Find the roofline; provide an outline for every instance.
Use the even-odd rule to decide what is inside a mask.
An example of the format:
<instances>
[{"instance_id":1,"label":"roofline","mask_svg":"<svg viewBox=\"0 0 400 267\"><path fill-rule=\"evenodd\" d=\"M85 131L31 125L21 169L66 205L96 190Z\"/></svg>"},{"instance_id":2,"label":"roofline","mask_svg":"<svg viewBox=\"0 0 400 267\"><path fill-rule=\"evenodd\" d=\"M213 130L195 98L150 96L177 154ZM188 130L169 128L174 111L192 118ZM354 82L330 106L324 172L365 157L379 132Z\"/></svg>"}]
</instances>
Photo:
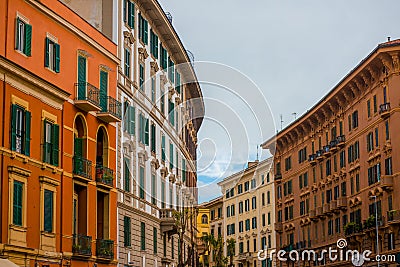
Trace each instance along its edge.
<instances>
[{"instance_id":1,"label":"roofline","mask_svg":"<svg viewBox=\"0 0 400 267\"><path fill-rule=\"evenodd\" d=\"M283 129L277 133L277 134L263 142L260 146L266 149L268 145L269 145L276 139L286 131L294 125L298 123L306 117L312 113L313 113L316 108L327 99L332 96L335 91L339 88L342 83L359 69L366 61L371 58L373 54L377 53L380 49L388 47L400 46L400 43L397 43L393 41L391 42L381 43L373 50L361 61L346 75L324 96L315 104L308 110L298 118L292 122Z\"/></svg>"}]
</instances>

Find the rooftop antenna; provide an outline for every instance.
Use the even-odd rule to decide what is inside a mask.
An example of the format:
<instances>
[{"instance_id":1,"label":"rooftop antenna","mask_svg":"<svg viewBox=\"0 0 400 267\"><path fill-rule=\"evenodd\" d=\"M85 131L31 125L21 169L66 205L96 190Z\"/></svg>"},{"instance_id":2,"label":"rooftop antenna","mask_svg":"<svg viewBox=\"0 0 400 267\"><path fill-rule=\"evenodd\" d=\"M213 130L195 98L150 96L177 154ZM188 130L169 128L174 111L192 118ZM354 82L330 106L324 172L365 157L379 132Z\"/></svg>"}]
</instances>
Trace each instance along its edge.
<instances>
[{"instance_id":1,"label":"rooftop antenna","mask_svg":"<svg viewBox=\"0 0 400 267\"><path fill-rule=\"evenodd\" d=\"M280 114L280 118L281 130L282 132L283 124L283 118L282 114Z\"/></svg>"},{"instance_id":2,"label":"rooftop antenna","mask_svg":"<svg viewBox=\"0 0 400 267\"><path fill-rule=\"evenodd\" d=\"M293 115L295 120L296 120L297 113L295 112L293 112L292 115Z\"/></svg>"},{"instance_id":3,"label":"rooftop antenna","mask_svg":"<svg viewBox=\"0 0 400 267\"><path fill-rule=\"evenodd\" d=\"M388 43L389 41L390 43L391 38L389 35L387 38Z\"/></svg>"},{"instance_id":4,"label":"rooftop antenna","mask_svg":"<svg viewBox=\"0 0 400 267\"><path fill-rule=\"evenodd\" d=\"M259 159L259 154L258 149L258 145L256 146L257 154L257 162Z\"/></svg>"}]
</instances>

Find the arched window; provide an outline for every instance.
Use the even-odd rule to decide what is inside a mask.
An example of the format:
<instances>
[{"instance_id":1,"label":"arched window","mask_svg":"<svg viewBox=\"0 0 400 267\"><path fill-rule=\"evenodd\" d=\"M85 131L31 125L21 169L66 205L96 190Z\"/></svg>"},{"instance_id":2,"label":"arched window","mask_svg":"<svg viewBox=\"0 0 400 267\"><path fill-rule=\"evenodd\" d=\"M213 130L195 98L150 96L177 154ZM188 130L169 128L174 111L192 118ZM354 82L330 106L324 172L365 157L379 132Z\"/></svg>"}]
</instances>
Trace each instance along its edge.
<instances>
[{"instance_id":1,"label":"arched window","mask_svg":"<svg viewBox=\"0 0 400 267\"><path fill-rule=\"evenodd\" d=\"M201 222L202 220L202 224L207 224L208 222L208 216L205 214L203 214L202 217Z\"/></svg>"}]
</instances>

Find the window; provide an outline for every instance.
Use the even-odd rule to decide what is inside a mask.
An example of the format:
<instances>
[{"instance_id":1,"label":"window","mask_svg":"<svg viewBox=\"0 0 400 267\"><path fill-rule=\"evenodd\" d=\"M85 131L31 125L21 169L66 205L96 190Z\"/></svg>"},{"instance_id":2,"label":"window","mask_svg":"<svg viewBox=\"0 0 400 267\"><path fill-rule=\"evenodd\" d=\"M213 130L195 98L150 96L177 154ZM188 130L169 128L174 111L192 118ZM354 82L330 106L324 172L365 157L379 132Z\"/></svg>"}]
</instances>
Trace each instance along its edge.
<instances>
[{"instance_id":1,"label":"window","mask_svg":"<svg viewBox=\"0 0 400 267\"><path fill-rule=\"evenodd\" d=\"M358 111L354 111L352 115L352 127L353 129L358 127Z\"/></svg>"},{"instance_id":2,"label":"window","mask_svg":"<svg viewBox=\"0 0 400 267\"><path fill-rule=\"evenodd\" d=\"M16 50L20 51L21 52L27 56L31 56L31 47L32 31L32 27L30 24L26 23L19 18L17 16L16 23L16 42L15 46Z\"/></svg>"},{"instance_id":3,"label":"window","mask_svg":"<svg viewBox=\"0 0 400 267\"><path fill-rule=\"evenodd\" d=\"M168 68L168 56L167 51L161 44L160 47L160 53L161 57L160 60L160 64L162 69L165 70Z\"/></svg>"},{"instance_id":4,"label":"window","mask_svg":"<svg viewBox=\"0 0 400 267\"><path fill-rule=\"evenodd\" d=\"M186 182L186 160L184 159L182 159L182 181L185 182Z\"/></svg>"},{"instance_id":5,"label":"window","mask_svg":"<svg viewBox=\"0 0 400 267\"><path fill-rule=\"evenodd\" d=\"M126 216L124 216L124 246L126 247L130 247L131 245L131 218Z\"/></svg>"},{"instance_id":6,"label":"window","mask_svg":"<svg viewBox=\"0 0 400 267\"><path fill-rule=\"evenodd\" d=\"M250 207L249 209L249 199L246 199L245 202L245 212L249 211Z\"/></svg>"},{"instance_id":7,"label":"window","mask_svg":"<svg viewBox=\"0 0 400 267\"><path fill-rule=\"evenodd\" d=\"M146 46L148 43L148 23L146 19L139 13L139 38Z\"/></svg>"},{"instance_id":8,"label":"window","mask_svg":"<svg viewBox=\"0 0 400 267\"><path fill-rule=\"evenodd\" d=\"M175 74L174 63L170 57L168 57L168 77L172 84L173 82L174 84L174 78Z\"/></svg>"},{"instance_id":9,"label":"window","mask_svg":"<svg viewBox=\"0 0 400 267\"><path fill-rule=\"evenodd\" d=\"M262 222L262 227L265 227L266 225L266 221L265 214L262 214L261 220Z\"/></svg>"},{"instance_id":10,"label":"window","mask_svg":"<svg viewBox=\"0 0 400 267\"><path fill-rule=\"evenodd\" d=\"M14 181L13 201L13 224L19 226L23 226L22 221L22 216L23 208L22 210L23 196L23 188L24 184L23 183L18 181Z\"/></svg>"},{"instance_id":11,"label":"window","mask_svg":"<svg viewBox=\"0 0 400 267\"><path fill-rule=\"evenodd\" d=\"M386 158L385 161L385 175L391 175L393 174L392 169L392 158L390 157L388 158Z\"/></svg>"},{"instance_id":12,"label":"window","mask_svg":"<svg viewBox=\"0 0 400 267\"><path fill-rule=\"evenodd\" d=\"M143 222L141 222L141 250L145 250L146 248L146 238L145 233L146 235L145 223Z\"/></svg>"},{"instance_id":13,"label":"window","mask_svg":"<svg viewBox=\"0 0 400 267\"><path fill-rule=\"evenodd\" d=\"M271 200L270 191L267 191L267 204L270 204L271 202Z\"/></svg>"},{"instance_id":14,"label":"window","mask_svg":"<svg viewBox=\"0 0 400 267\"><path fill-rule=\"evenodd\" d=\"M139 87L142 92L146 91L145 90L144 85L145 76L144 78L145 73L144 75L145 69L144 71L144 66L141 62L141 64L139 64Z\"/></svg>"},{"instance_id":15,"label":"window","mask_svg":"<svg viewBox=\"0 0 400 267\"><path fill-rule=\"evenodd\" d=\"M268 217L267 216L268 219L267 221L269 226L271 223L271 214L269 211L267 215Z\"/></svg>"},{"instance_id":16,"label":"window","mask_svg":"<svg viewBox=\"0 0 400 267\"><path fill-rule=\"evenodd\" d=\"M262 193L261 197L262 201L261 199L262 205L263 206L265 206L265 193Z\"/></svg>"},{"instance_id":17,"label":"window","mask_svg":"<svg viewBox=\"0 0 400 267\"><path fill-rule=\"evenodd\" d=\"M249 181L246 181L244 185L244 190L246 193L249 189Z\"/></svg>"},{"instance_id":18,"label":"window","mask_svg":"<svg viewBox=\"0 0 400 267\"><path fill-rule=\"evenodd\" d=\"M243 231L243 221L240 221L239 224L239 233L242 233Z\"/></svg>"},{"instance_id":19,"label":"window","mask_svg":"<svg viewBox=\"0 0 400 267\"><path fill-rule=\"evenodd\" d=\"M158 44L158 36L154 33L152 29L150 31L150 51L154 58L157 59L158 59L158 49L159 51Z\"/></svg>"},{"instance_id":20,"label":"window","mask_svg":"<svg viewBox=\"0 0 400 267\"><path fill-rule=\"evenodd\" d=\"M45 162L51 164L55 166L58 166L59 160L59 125L53 123L47 120L44 120L44 129L43 156L43 162Z\"/></svg>"},{"instance_id":21,"label":"window","mask_svg":"<svg viewBox=\"0 0 400 267\"><path fill-rule=\"evenodd\" d=\"M226 209L227 216L229 219L230 215L230 206L227 206Z\"/></svg>"},{"instance_id":22,"label":"window","mask_svg":"<svg viewBox=\"0 0 400 267\"><path fill-rule=\"evenodd\" d=\"M389 140L390 138L389 126L389 122L387 121L385 121L385 140Z\"/></svg>"},{"instance_id":23,"label":"window","mask_svg":"<svg viewBox=\"0 0 400 267\"><path fill-rule=\"evenodd\" d=\"M237 189L238 193L239 194L243 193L243 185L241 184L239 184Z\"/></svg>"},{"instance_id":24,"label":"window","mask_svg":"<svg viewBox=\"0 0 400 267\"><path fill-rule=\"evenodd\" d=\"M153 75L151 78L151 101L154 103L156 100L156 79Z\"/></svg>"},{"instance_id":25,"label":"window","mask_svg":"<svg viewBox=\"0 0 400 267\"><path fill-rule=\"evenodd\" d=\"M129 49L127 48L125 48L125 55L124 60L125 58L124 69L124 75L128 77L129 79L130 77L130 67L131 69L130 61L131 57L130 59L130 53L131 53Z\"/></svg>"},{"instance_id":26,"label":"window","mask_svg":"<svg viewBox=\"0 0 400 267\"><path fill-rule=\"evenodd\" d=\"M174 147L173 143L170 143L169 152L170 152L169 159L169 167L172 172L174 165Z\"/></svg>"},{"instance_id":27,"label":"window","mask_svg":"<svg viewBox=\"0 0 400 267\"><path fill-rule=\"evenodd\" d=\"M144 171L145 171L143 166L140 166L139 169L139 196L141 199L145 199L145 176Z\"/></svg>"},{"instance_id":28,"label":"window","mask_svg":"<svg viewBox=\"0 0 400 267\"><path fill-rule=\"evenodd\" d=\"M231 216L234 216L235 214L235 206L233 203L231 206Z\"/></svg>"},{"instance_id":29,"label":"window","mask_svg":"<svg viewBox=\"0 0 400 267\"><path fill-rule=\"evenodd\" d=\"M177 70L175 73L176 78L175 76L175 90L177 91L178 95L181 95L182 96L181 99L183 99L183 95L182 95L183 91L181 91L181 76L179 72Z\"/></svg>"},{"instance_id":30,"label":"window","mask_svg":"<svg viewBox=\"0 0 400 267\"><path fill-rule=\"evenodd\" d=\"M253 179L251 181L251 189L257 188L256 187L256 181L257 180Z\"/></svg>"},{"instance_id":31,"label":"window","mask_svg":"<svg viewBox=\"0 0 400 267\"><path fill-rule=\"evenodd\" d=\"M153 253L156 254L157 252L157 228L155 227L153 227Z\"/></svg>"},{"instance_id":32,"label":"window","mask_svg":"<svg viewBox=\"0 0 400 267\"><path fill-rule=\"evenodd\" d=\"M367 113L369 119L371 116L371 102L369 99L367 102Z\"/></svg>"},{"instance_id":33,"label":"window","mask_svg":"<svg viewBox=\"0 0 400 267\"><path fill-rule=\"evenodd\" d=\"M151 126L151 152L156 153L156 127L154 123L152 123Z\"/></svg>"},{"instance_id":34,"label":"window","mask_svg":"<svg viewBox=\"0 0 400 267\"><path fill-rule=\"evenodd\" d=\"M211 210L210 213L210 219L211 221L215 219L215 210Z\"/></svg>"},{"instance_id":35,"label":"window","mask_svg":"<svg viewBox=\"0 0 400 267\"><path fill-rule=\"evenodd\" d=\"M242 214L243 212L243 202L241 202L243 201L239 202L239 214Z\"/></svg>"},{"instance_id":36,"label":"window","mask_svg":"<svg viewBox=\"0 0 400 267\"><path fill-rule=\"evenodd\" d=\"M144 117L140 112L139 117L139 141L143 144L148 145L149 143L149 120Z\"/></svg>"},{"instance_id":37,"label":"window","mask_svg":"<svg viewBox=\"0 0 400 267\"><path fill-rule=\"evenodd\" d=\"M375 94L373 97L373 112L376 113L377 111L377 97Z\"/></svg>"},{"instance_id":38,"label":"window","mask_svg":"<svg viewBox=\"0 0 400 267\"><path fill-rule=\"evenodd\" d=\"M54 199L54 195L53 191L48 190L44 190L44 231L50 233L54 232L53 231L53 213L54 215L53 209Z\"/></svg>"},{"instance_id":39,"label":"window","mask_svg":"<svg viewBox=\"0 0 400 267\"><path fill-rule=\"evenodd\" d=\"M340 233L340 217L339 217L335 219L335 233Z\"/></svg>"},{"instance_id":40,"label":"window","mask_svg":"<svg viewBox=\"0 0 400 267\"><path fill-rule=\"evenodd\" d=\"M161 182L161 208L165 208L165 201L166 203L165 194L165 182L163 179Z\"/></svg>"},{"instance_id":41,"label":"window","mask_svg":"<svg viewBox=\"0 0 400 267\"><path fill-rule=\"evenodd\" d=\"M175 105L173 101L171 100L173 99L169 99L168 102L169 106L168 104L168 112L169 122L173 125L175 125L175 115L174 117L175 111L174 113L175 109Z\"/></svg>"},{"instance_id":42,"label":"window","mask_svg":"<svg viewBox=\"0 0 400 267\"><path fill-rule=\"evenodd\" d=\"M135 107L131 106L130 105L128 101L125 101L124 106L124 131L132 135L136 134L135 133Z\"/></svg>"},{"instance_id":43,"label":"window","mask_svg":"<svg viewBox=\"0 0 400 267\"><path fill-rule=\"evenodd\" d=\"M152 190L152 203L153 205L157 205L157 190L156 175L153 173L151 177L152 177L152 184L151 182Z\"/></svg>"},{"instance_id":44,"label":"window","mask_svg":"<svg viewBox=\"0 0 400 267\"><path fill-rule=\"evenodd\" d=\"M250 230L250 219L246 219L245 222L245 230L248 231Z\"/></svg>"},{"instance_id":45,"label":"window","mask_svg":"<svg viewBox=\"0 0 400 267\"><path fill-rule=\"evenodd\" d=\"M58 73L60 72L60 45L52 40L46 37L45 42L45 67L46 67Z\"/></svg>"},{"instance_id":46,"label":"window","mask_svg":"<svg viewBox=\"0 0 400 267\"><path fill-rule=\"evenodd\" d=\"M244 248L243 243L244 242L239 242L239 254L243 253L244 251L243 246Z\"/></svg>"},{"instance_id":47,"label":"window","mask_svg":"<svg viewBox=\"0 0 400 267\"><path fill-rule=\"evenodd\" d=\"M345 150L341 150L343 151L340 151L340 168L344 168L346 164L345 154Z\"/></svg>"},{"instance_id":48,"label":"window","mask_svg":"<svg viewBox=\"0 0 400 267\"><path fill-rule=\"evenodd\" d=\"M285 159L285 171L286 171L290 170L292 166L291 165L291 158L289 155L289 157Z\"/></svg>"},{"instance_id":49,"label":"window","mask_svg":"<svg viewBox=\"0 0 400 267\"><path fill-rule=\"evenodd\" d=\"M331 160L327 160L326 163L326 176L332 175L331 174Z\"/></svg>"},{"instance_id":50,"label":"window","mask_svg":"<svg viewBox=\"0 0 400 267\"><path fill-rule=\"evenodd\" d=\"M20 106L13 103L12 107L11 130L11 150L15 151L19 153L24 154L28 156L30 155L30 140L31 118L31 113Z\"/></svg>"},{"instance_id":51,"label":"window","mask_svg":"<svg viewBox=\"0 0 400 267\"><path fill-rule=\"evenodd\" d=\"M124 158L124 190L128 192L130 192L130 177L129 162L130 164L129 160L130 159Z\"/></svg>"},{"instance_id":52,"label":"window","mask_svg":"<svg viewBox=\"0 0 400 267\"><path fill-rule=\"evenodd\" d=\"M124 16L124 21L132 30L134 27L134 21L135 7L133 2L129 0L124 0L124 6L123 13L124 11L123 18Z\"/></svg>"},{"instance_id":53,"label":"window","mask_svg":"<svg viewBox=\"0 0 400 267\"><path fill-rule=\"evenodd\" d=\"M375 146L378 147L379 145L379 132L378 128L375 128Z\"/></svg>"},{"instance_id":54,"label":"window","mask_svg":"<svg viewBox=\"0 0 400 267\"><path fill-rule=\"evenodd\" d=\"M256 202L256 197L253 197L252 200L252 209L256 209L256 205L257 207Z\"/></svg>"},{"instance_id":55,"label":"window","mask_svg":"<svg viewBox=\"0 0 400 267\"><path fill-rule=\"evenodd\" d=\"M307 150L305 146L304 148L298 151L298 159L299 163L301 163L307 160Z\"/></svg>"},{"instance_id":56,"label":"window","mask_svg":"<svg viewBox=\"0 0 400 267\"><path fill-rule=\"evenodd\" d=\"M165 162L166 158L165 144L166 140L165 139L165 135L162 134L161 137L161 157L163 162Z\"/></svg>"},{"instance_id":57,"label":"window","mask_svg":"<svg viewBox=\"0 0 400 267\"><path fill-rule=\"evenodd\" d=\"M368 169L368 184L371 185L380 181L380 173L381 175L380 168L380 163L377 163L377 164L369 168Z\"/></svg>"}]
</instances>

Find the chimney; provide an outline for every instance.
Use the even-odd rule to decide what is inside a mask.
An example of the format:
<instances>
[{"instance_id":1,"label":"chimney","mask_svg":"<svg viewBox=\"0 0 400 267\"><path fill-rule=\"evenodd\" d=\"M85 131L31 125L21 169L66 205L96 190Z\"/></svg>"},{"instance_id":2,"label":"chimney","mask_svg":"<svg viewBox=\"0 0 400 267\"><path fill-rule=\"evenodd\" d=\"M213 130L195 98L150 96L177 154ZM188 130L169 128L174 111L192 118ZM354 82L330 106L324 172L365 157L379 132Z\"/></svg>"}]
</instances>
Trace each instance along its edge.
<instances>
[{"instance_id":1,"label":"chimney","mask_svg":"<svg viewBox=\"0 0 400 267\"><path fill-rule=\"evenodd\" d=\"M389 35L387 38L388 43L389 42L391 41L391 37Z\"/></svg>"}]
</instances>

